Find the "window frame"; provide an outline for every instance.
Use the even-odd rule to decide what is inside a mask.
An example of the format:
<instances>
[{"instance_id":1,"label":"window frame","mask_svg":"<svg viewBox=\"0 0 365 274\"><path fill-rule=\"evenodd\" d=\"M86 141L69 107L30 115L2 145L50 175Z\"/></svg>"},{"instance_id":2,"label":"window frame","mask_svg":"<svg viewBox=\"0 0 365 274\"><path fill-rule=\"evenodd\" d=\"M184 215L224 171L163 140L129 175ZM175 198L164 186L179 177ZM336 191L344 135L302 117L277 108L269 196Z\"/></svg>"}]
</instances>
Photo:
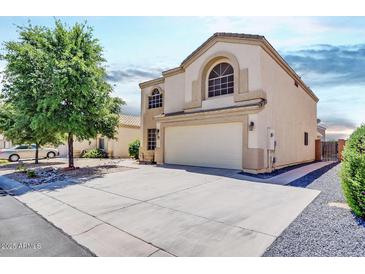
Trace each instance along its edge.
<instances>
[{"instance_id":1,"label":"window frame","mask_svg":"<svg viewBox=\"0 0 365 274\"><path fill-rule=\"evenodd\" d=\"M235 73L234 67L229 60L219 60L212 65L210 69L206 75L206 99L210 99L222 96L230 96L234 94L235 81L234 77ZM228 64L231 68L232 69L232 73L225 75L220 75L216 77L210 79L210 75L215 68L219 65L221 65L222 64ZM210 90L211 87L213 87L213 90ZM226 85L223 88L222 85ZM224 82L221 80L224 79ZM210 82L213 81L213 84Z\"/></svg>"},{"instance_id":2,"label":"window frame","mask_svg":"<svg viewBox=\"0 0 365 274\"><path fill-rule=\"evenodd\" d=\"M309 145L309 136L308 132L304 132L304 145L307 146Z\"/></svg>"},{"instance_id":3,"label":"window frame","mask_svg":"<svg viewBox=\"0 0 365 274\"><path fill-rule=\"evenodd\" d=\"M157 129L155 128L151 128L153 129L147 129L147 150L154 150L156 149L157 139Z\"/></svg>"},{"instance_id":4,"label":"window frame","mask_svg":"<svg viewBox=\"0 0 365 274\"><path fill-rule=\"evenodd\" d=\"M159 88L155 88L153 89L152 90L151 95L148 96L147 105L148 105L148 109L160 108L163 107L163 94Z\"/></svg>"}]
</instances>

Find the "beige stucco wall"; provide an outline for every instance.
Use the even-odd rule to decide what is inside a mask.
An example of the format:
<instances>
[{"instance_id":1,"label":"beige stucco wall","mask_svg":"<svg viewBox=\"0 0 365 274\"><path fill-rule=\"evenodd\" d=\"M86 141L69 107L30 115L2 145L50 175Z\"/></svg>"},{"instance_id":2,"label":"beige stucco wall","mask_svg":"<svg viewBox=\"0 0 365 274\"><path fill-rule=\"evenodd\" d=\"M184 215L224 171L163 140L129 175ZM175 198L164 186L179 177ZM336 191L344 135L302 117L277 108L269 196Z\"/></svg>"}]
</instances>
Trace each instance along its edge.
<instances>
[{"instance_id":1,"label":"beige stucco wall","mask_svg":"<svg viewBox=\"0 0 365 274\"><path fill-rule=\"evenodd\" d=\"M248 68L249 72L248 77L248 86L249 90L257 90L261 89L262 85L261 75L260 70L260 50L259 46L254 45L238 44L230 43L218 42L201 55L192 63L185 69L185 102L188 103L192 100L192 85L194 80L198 80L200 70L203 64L213 56L218 53L225 52L233 54L236 58L238 62L241 69ZM206 105L205 109L209 109L209 105L210 104ZM224 101L223 96L221 101ZM213 106L210 108L214 108L214 104Z\"/></svg>"},{"instance_id":2,"label":"beige stucco wall","mask_svg":"<svg viewBox=\"0 0 365 274\"><path fill-rule=\"evenodd\" d=\"M118 134L116 136L117 139L114 140L110 139L107 142L107 148L106 148L110 157L115 158L125 158L129 157L129 153L128 148L129 148L129 144L138 139L139 141L141 138L141 132L139 127L134 127L120 126L118 130Z\"/></svg>"},{"instance_id":3,"label":"beige stucco wall","mask_svg":"<svg viewBox=\"0 0 365 274\"><path fill-rule=\"evenodd\" d=\"M294 79L285 72L265 51L261 50L261 71L263 82L263 88L267 95L267 105L257 116L257 143L259 147L265 147L267 140L267 128L270 127L275 131L277 145L275 150L276 166L281 166L301 162L314 160L315 156L316 123L317 115L317 104L303 89L300 85L297 88L294 83ZM304 132L308 132L309 136L309 146L304 146Z\"/></svg>"},{"instance_id":4,"label":"beige stucco wall","mask_svg":"<svg viewBox=\"0 0 365 274\"><path fill-rule=\"evenodd\" d=\"M169 91L170 92L163 94L165 95L164 100L164 113L170 113L179 112L184 110L184 106L185 98L184 96L185 92L185 75L184 73L180 73L172 76L165 79L164 88L165 89Z\"/></svg>"}]
</instances>

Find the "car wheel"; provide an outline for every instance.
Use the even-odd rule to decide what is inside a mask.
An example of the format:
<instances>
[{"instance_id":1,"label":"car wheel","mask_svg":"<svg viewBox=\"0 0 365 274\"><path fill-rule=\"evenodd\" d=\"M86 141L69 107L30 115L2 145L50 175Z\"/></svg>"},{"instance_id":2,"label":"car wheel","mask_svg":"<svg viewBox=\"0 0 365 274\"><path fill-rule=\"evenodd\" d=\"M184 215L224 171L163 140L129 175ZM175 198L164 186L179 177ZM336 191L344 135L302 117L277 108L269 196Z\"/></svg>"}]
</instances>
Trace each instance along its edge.
<instances>
[{"instance_id":1,"label":"car wheel","mask_svg":"<svg viewBox=\"0 0 365 274\"><path fill-rule=\"evenodd\" d=\"M48 152L47 154L47 158L55 158L56 156L57 155L53 152Z\"/></svg>"},{"instance_id":2,"label":"car wheel","mask_svg":"<svg viewBox=\"0 0 365 274\"><path fill-rule=\"evenodd\" d=\"M9 161L11 162L15 162L19 161L20 158L19 155L15 154L13 154L9 156Z\"/></svg>"}]
</instances>

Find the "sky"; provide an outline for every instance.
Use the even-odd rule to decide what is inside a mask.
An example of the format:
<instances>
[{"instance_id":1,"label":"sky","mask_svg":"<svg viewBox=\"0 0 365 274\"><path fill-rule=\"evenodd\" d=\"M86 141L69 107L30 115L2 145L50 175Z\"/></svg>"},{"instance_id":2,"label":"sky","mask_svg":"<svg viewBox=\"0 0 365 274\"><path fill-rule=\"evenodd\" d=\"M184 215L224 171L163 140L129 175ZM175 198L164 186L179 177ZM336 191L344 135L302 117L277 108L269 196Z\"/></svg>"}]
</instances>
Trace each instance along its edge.
<instances>
[{"instance_id":1,"label":"sky","mask_svg":"<svg viewBox=\"0 0 365 274\"><path fill-rule=\"evenodd\" d=\"M125 113L140 114L140 92L138 83L159 77L162 71L176 67L193 51L215 32L233 32L264 35L268 40L311 88L319 98L318 109L318 116L327 128L327 135L330 139L347 138L355 128L365 121L365 17L56 17L69 25L85 21L94 28L94 34L104 48L104 56L107 61L108 81L114 86L114 94L124 99L127 104L124 108ZM30 20L33 25L44 25L53 27L55 17L0 17L0 43L18 38L16 25L24 25ZM6 65L0 61L0 71Z\"/></svg>"}]
</instances>

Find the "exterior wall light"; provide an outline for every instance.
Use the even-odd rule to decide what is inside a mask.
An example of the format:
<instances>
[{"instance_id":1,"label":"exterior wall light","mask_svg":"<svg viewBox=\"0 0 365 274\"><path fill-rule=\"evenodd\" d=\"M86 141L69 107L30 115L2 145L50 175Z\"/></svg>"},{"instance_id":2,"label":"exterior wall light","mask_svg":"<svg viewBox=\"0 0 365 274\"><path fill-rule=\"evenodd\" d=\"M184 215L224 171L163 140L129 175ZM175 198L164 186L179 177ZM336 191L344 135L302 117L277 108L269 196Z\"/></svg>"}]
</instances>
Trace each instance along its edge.
<instances>
[{"instance_id":1,"label":"exterior wall light","mask_svg":"<svg viewBox=\"0 0 365 274\"><path fill-rule=\"evenodd\" d=\"M253 131L254 127L254 125L255 125L253 121L252 120L249 124L249 131Z\"/></svg>"}]
</instances>

